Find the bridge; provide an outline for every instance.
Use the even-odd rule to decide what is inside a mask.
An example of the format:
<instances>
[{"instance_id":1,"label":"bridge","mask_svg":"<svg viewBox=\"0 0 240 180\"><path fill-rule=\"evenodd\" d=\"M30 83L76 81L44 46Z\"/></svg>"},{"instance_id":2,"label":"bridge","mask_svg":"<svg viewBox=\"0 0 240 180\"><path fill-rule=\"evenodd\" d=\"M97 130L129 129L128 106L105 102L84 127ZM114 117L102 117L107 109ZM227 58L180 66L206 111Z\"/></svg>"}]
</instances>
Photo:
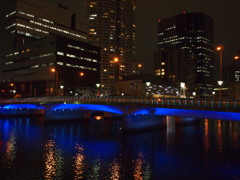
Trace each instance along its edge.
<instances>
[{"instance_id":1,"label":"bridge","mask_svg":"<svg viewBox=\"0 0 240 180\"><path fill-rule=\"evenodd\" d=\"M103 97L97 96L95 97L46 97L32 98L10 99L0 100L0 114L17 113L30 112L51 113L57 112L55 113L75 114L72 112L83 112L82 117L86 116L86 114L98 112L103 112L105 117L116 115L122 116L133 115L155 115L180 116L202 118L240 120L240 101L234 100L206 99L198 99L194 98L190 99L184 98L158 98L136 97L126 97L122 96L116 97Z\"/></svg>"}]
</instances>

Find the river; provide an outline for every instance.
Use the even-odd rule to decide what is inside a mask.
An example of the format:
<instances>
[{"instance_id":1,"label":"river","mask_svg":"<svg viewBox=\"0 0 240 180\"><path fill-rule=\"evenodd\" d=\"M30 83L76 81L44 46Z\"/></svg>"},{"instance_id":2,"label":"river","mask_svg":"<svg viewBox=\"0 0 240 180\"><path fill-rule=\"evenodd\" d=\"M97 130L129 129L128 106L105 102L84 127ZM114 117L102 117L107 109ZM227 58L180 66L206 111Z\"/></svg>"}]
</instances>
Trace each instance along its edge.
<instances>
[{"instance_id":1,"label":"river","mask_svg":"<svg viewBox=\"0 0 240 180\"><path fill-rule=\"evenodd\" d=\"M203 180L240 179L240 122L235 121L212 119L195 119L194 123L182 124L178 124L167 127L161 127L146 131L123 133L121 127L123 122L118 119L82 121L47 122L41 117L26 117L22 118L0 118L0 179L19 180L62 179L90 179L101 180L110 179L139 180L144 179L163 180ZM183 119L176 117L176 121Z\"/></svg>"}]
</instances>

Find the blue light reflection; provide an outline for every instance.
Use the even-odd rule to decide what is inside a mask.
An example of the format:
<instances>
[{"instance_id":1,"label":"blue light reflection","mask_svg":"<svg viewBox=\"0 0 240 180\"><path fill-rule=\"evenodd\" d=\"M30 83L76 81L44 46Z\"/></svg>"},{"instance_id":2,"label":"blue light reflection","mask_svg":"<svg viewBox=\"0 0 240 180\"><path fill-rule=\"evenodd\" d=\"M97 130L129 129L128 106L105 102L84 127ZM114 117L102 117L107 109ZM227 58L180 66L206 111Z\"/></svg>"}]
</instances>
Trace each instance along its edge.
<instances>
[{"instance_id":1,"label":"blue light reflection","mask_svg":"<svg viewBox=\"0 0 240 180\"><path fill-rule=\"evenodd\" d=\"M108 112L119 114L123 114L123 112L117 108L113 106L103 105L84 104L61 104L59 105L58 105L52 108L51 110L56 110L69 109L73 109L88 110L92 110Z\"/></svg>"}]
</instances>

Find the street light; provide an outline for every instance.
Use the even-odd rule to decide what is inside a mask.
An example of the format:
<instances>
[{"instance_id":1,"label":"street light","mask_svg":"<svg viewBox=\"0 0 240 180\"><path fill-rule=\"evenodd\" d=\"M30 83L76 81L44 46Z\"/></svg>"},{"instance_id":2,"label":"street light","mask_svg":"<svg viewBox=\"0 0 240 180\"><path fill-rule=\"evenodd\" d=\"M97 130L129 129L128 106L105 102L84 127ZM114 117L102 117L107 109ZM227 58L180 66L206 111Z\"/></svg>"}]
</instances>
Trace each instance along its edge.
<instances>
[{"instance_id":1,"label":"street light","mask_svg":"<svg viewBox=\"0 0 240 180\"><path fill-rule=\"evenodd\" d=\"M220 69L220 80L218 81L219 87L220 85L219 95L219 99L223 98L222 97L222 89L221 85L223 84L222 77L222 54L223 46L219 46L215 49L218 51L219 51L219 55Z\"/></svg>"},{"instance_id":2,"label":"street light","mask_svg":"<svg viewBox=\"0 0 240 180\"><path fill-rule=\"evenodd\" d=\"M118 64L118 80L121 80L121 62L119 58L118 57L114 57L113 61L114 59L114 63Z\"/></svg>"},{"instance_id":3,"label":"street light","mask_svg":"<svg viewBox=\"0 0 240 180\"><path fill-rule=\"evenodd\" d=\"M215 91L212 92L213 97L214 99Z\"/></svg>"},{"instance_id":4,"label":"street light","mask_svg":"<svg viewBox=\"0 0 240 180\"><path fill-rule=\"evenodd\" d=\"M10 91L13 93L13 99L14 97L16 92L16 88L14 83L10 83L10 86L13 87L13 90Z\"/></svg>"},{"instance_id":5,"label":"street light","mask_svg":"<svg viewBox=\"0 0 240 180\"><path fill-rule=\"evenodd\" d=\"M82 78L84 76L84 72L80 72L79 74Z\"/></svg>"},{"instance_id":6,"label":"street light","mask_svg":"<svg viewBox=\"0 0 240 180\"><path fill-rule=\"evenodd\" d=\"M152 82L146 82L146 86L149 87L151 83ZM146 94L147 95L149 96L149 93L147 91Z\"/></svg>"},{"instance_id":7,"label":"street light","mask_svg":"<svg viewBox=\"0 0 240 180\"><path fill-rule=\"evenodd\" d=\"M97 90L97 96L100 96L100 83L98 83L96 84Z\"/></svg>"},{"instance_id":8,"label":"street light","mask_svg":"<svg viewBox=\"0 0 240 180\"><path fill-rule=\"evenodd\" d=\"M149 86L150 86L151 82L146 82L146 85Z\"/></svg>"},{"instance_id":9,"label":"street light","mask_svg":"<svg viewBox=\"0 0 240 180\"><path fill-rule=\"evenodd\" d=\"M239 60L240 58L240 56L234 56L234 60Z\"/></svg>"},{"instance_id":10,"label":"street light","mask_svg":"<svg viewBox=\"0 0 240 180\"><path fill-rule=\"evenodd\" d=\"M196 95L196 92L192 92L192 94L195 98Z\"/></svg>"},{"instance_id":11,"label":"street light","mask_svg":"<svg viewBox=\"0 0 240 180\"><path fill-rule=\"evenodd\" d=\"M51 67L50 72L55 73L55 77L54 80L55 78L54 87L56 95L58 95L58 72L56 68L52 68Z\"/></svg>"}]
</instances>

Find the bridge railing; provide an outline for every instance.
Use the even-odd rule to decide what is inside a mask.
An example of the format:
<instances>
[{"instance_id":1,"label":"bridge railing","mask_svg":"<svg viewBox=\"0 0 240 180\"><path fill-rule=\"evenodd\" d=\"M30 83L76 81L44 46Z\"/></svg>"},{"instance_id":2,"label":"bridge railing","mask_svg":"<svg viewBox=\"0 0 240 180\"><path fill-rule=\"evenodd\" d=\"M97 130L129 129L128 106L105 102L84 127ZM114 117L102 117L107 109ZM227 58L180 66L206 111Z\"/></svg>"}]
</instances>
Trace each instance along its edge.
<instances>
[{"instance_id":1,"label":"bridge railing","mask_svg":"<svg viewBox=\"0 0 240 180\"><path fill-rule=\"evenodd\" d=\"M146 104L150 104L158 106L170 106L183 107L185 106L195 108L193 107L215 108L236 109L240 109L240 101L236 100L231 100L209 99L197 99L193 98L189 99L185 98L158 98L136 97L126 97L122 96L118 97L102 97L96 96L94 97L48 97L30 98L12 99L0 100L1 105L2 104L27 103L37 103L41 104L50 103L106 103L127 104L140 104L144 105Z\"/></svg>"}]
</instances>

